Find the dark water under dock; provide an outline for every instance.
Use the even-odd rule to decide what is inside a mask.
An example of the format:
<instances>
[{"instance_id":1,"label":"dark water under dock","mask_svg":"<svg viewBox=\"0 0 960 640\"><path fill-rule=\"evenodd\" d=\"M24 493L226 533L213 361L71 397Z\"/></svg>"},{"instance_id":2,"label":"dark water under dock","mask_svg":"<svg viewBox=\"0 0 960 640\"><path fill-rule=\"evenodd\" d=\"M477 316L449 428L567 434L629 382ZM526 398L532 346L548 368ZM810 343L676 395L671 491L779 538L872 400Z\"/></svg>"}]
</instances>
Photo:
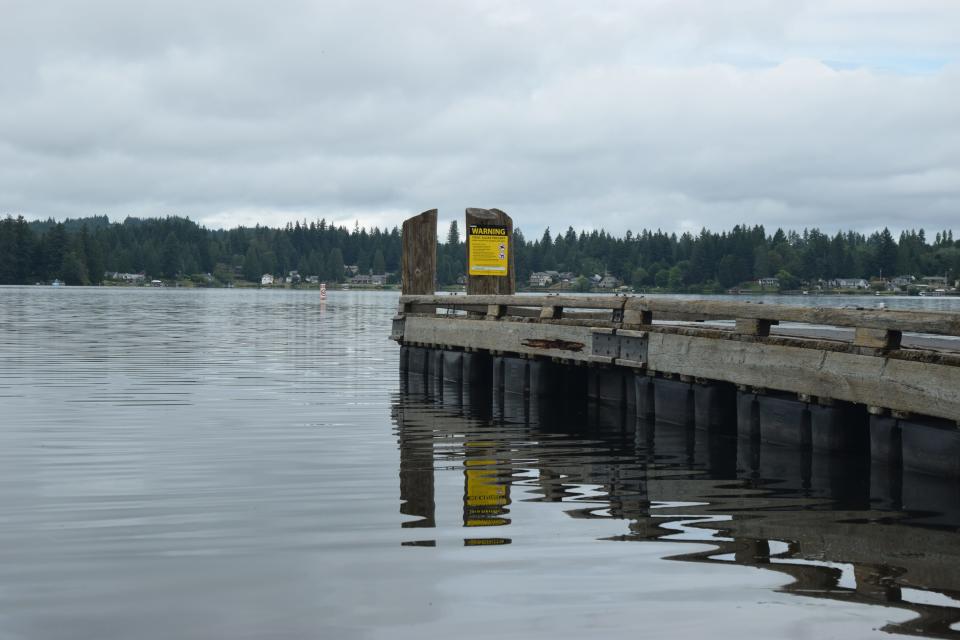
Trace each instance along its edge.
<instances>
[{"instance_id":1,"label":"dark water under dock","mask_svg":"<svg viewBox=\"0 0 960 640\"><path fill-rule=\"evenodd\" d=\"M364 638L485 637L855 638L898 634L960 638L960 487L915 474L892 480L863 461L770 446L753 452L734 439L710 439L695 429L646 422L596 406L507 398L496 414L484 399L398 374L398 346L387 340L397 294L333 290L324 304L316 292L215 290L1 288L0 297L0 638ZM884 303L944 309L956 300L907 300Z\"/></svg>"}]
</instances>

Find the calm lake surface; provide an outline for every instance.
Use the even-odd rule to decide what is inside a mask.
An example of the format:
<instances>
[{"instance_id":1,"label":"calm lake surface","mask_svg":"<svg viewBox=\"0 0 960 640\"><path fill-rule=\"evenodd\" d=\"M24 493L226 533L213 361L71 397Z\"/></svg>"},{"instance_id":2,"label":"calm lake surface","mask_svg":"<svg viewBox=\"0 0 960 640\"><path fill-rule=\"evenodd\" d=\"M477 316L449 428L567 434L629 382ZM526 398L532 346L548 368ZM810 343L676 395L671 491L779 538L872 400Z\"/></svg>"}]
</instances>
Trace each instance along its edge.
<instances>
[{"instance_id":1,"label":"calm lake surface","mask_svg":"<svg viewBox=\"0 0 960 640\"><path fill-rule=\"evenodd\" d=\"M398 376L398 346L387 339L398 294L333 290L324 304L316 291L0 287L0 639L224 638L845 638L907 636L960 637L960 488L922 477L891 479L859 462L764 447L759 471L745 471L743 445L675 427L639 424L631 417L593 407L559 412L520 401L497 421L483 402ZM889 306L960 309L956 299L882 299ZM874 306L879 300L788 298L786 302Z\"/></svg>"}]
</instances>

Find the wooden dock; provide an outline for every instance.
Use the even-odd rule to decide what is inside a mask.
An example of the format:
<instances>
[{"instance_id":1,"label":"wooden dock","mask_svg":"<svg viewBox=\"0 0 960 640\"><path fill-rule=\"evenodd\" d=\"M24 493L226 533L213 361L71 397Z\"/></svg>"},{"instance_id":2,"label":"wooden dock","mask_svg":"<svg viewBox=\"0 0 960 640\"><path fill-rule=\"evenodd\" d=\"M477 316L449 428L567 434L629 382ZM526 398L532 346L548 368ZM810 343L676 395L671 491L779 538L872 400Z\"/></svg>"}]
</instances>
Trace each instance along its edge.
<instances>
[{"instance_id":1,"label":"wooden dock","mask_svg":"<svg viewBox=\"0 0 960 640\"><path fill-rule=\"evenodd\" d=\"M580 296L514 295L512 252L504 276L470 276L467 295L435 295L433 285L436 213L430 211L404 224L404 290L390 336L402 345L401 370L469 386L491 385L494 394L584 394L592 400L620 406L640 416L777 443L806 445L834 451L869 448L875 461L937 475L960 476L960 314L865 308L852 309L602 295ZM512 224L504 212L470 209L466 221L489 220L495 225ZM428 266L408 278L418 264Z\"/></svg>"}]
</instances>

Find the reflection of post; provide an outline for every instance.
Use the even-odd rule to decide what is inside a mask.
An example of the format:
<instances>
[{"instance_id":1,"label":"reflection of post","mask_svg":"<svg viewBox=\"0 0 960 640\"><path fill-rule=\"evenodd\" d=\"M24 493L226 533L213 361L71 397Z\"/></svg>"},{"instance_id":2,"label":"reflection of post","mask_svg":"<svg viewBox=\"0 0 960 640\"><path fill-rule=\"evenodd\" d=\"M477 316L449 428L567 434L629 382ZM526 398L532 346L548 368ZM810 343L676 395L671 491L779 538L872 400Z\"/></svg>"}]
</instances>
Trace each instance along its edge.
<instances>
[{"instance_id":1,"label":"reflection of post","mask_svg":"<svg viewBox=\"0 0 960 640\"><path fill-rule=\"evenodd\" d=\"M402 253L401 257L402 287L402 295L429 295L435 293L436 265L436 241L437 209L432 209L404 221L402 229Z\"/></svg>"},{"instance_id":2,"label":"reflection of post","mask_svg":"<svg viewBox=\"0 0 960 640\"><path fill-rule=\"evenodd\" d=\"M402 523L402 528L435 528L435 498L433 460L433 440L432 429L424 427L418 430L416 424L412 424L405 420L403 401L394 407L394 417L396 421L399 440L400 466L400 493L401 503L400 512L405 515L416 516L421 519Z\"/></svg>"},{"instance_id":3,"label":"reflection of post","mask_svg":"<svg viewBox=\"0 0 960 640\"><path fill-rule=\"evenodd\" d=\"M513 227L512 219L503 211L496 209L467 208L466 213L467 253L468 273L467 294L476 295L511 295L515 293L514 252L512 231ZM496 240L492 237L476 237L482 243L485 250L489 244L491 253L488 264L476 264L480 260L479 249L480 245L473 246L471 229L505 229L505 234ZM493 275L479 275L476 266L489 270ZM495 266L501 261L505 262L506 274Z\"/></svg>"},{"instance_id":4,"label":"reflection of post","mask_svg":"<svg viewBox=\"0 0 960 640\"><path fill-rule=\"evenodd\" d=\"M502 517L510 511L506 508L510 503L509 482L498 477L496 467L498 462L495 458L494 443L472 442L465 445L466 457L464 463L465 467L464 512L463 519L465 527L477 527L504 526L510 524L510 519ZM510 539L498 538L474 538L465 540L466 545L508 544Z\"/></svg>"}]
</instances>

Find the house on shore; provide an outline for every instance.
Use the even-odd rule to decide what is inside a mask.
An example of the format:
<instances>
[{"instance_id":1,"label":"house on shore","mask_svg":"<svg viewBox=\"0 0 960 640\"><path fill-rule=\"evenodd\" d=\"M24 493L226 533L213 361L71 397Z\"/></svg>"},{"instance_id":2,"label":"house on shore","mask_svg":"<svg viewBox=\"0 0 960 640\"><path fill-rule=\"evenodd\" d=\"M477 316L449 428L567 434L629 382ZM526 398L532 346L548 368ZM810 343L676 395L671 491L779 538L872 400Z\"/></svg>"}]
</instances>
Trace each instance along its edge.
<instances>
[{"instance_id":1,"label":"house on shore","mask_svg":"<svg viewBox=\"0 0 960 640\"><path fill-rule=\"evenodd\" d=\"M271 274L262 274L260 283L262 286L274 285L274 276Z\"/></svg>"},{"instance_id":2,"label":"house on shore","mask_svg":"<svg viewBox=\"0 0 960 640\"><path fill-rule=\"evenodd\" d=\"M130 283L143 283L145 280L145 273L142 272L138 273L112 272L107 271L103 274L105 278L113 280L119 280Z\"/></svg>"},{"instance_id":3,"label":"house on shore","mask_svg":"<svg viewBox=\"0 0 960 640\"><path fill-rule=\"evenodd\" d=\"M348 283L352 285L381 286L386 284L387 274L357 274L348 279Z\"/></svg>"},{"instance_id":4,"label":"house on shore","mask_svg":"<svg viewBox=\"0 0 960 640\"><path fill-rule=\"evenodd\" d=\"M607 274L597 283L597 287L604 289L614 289L620 286L621 281L615 277L611 275Z\"/></svg>"},{"instance_id":5,"label":"house on shore","mask_svg":"<svg viewBox=\"0 0 960 640\"><path fill-rule=\"evenodd\" d=\"M914 276L902 275L903 276L898 276L891 279L888 284L890 289L905 289L914 284L915 280Z\"/></svg>"},{"instance_id":6,"label":"house on shore","mask_svg":"<svg viewBox=\"0 0 960 640\"><path fill-rule=\"evenodd\" d=\"M830 281L830 285L836 288L845 289L865 289L869 288L869 284L865 278L838 278Z\"/></svg>"},{"instance_id":7,"label":"house on shore","mask_svg":"<svg viewBox=\"0 0 960 640\"><path fill-rule=\"evenodd\" d=\"M546 287L553 283L553 278L548 272L533 272L529 277L528 282L530 287Z\"/></svg>"}]
</instances>

